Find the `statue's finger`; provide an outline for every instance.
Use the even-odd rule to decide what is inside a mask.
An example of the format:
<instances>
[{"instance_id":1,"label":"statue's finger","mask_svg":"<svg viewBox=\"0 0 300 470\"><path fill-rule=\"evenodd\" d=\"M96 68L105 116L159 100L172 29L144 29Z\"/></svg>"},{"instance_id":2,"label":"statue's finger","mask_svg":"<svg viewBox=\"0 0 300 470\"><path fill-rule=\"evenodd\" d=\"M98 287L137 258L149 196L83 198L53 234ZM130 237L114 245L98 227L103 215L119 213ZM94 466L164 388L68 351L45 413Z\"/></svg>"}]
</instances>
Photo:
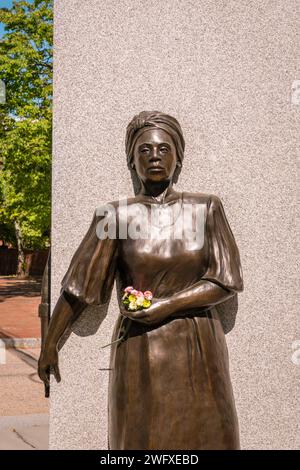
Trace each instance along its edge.
<instances>
[{"instance_id":1,"label":"statue's finger","mask_svg":"<svg viewBox=\"0 0 300 470\"><path fill-rule=\"evenodd\" d=\"M143 309L144 310L140 310L137 312L135 312L135 318L138 319L146 319L146 318L150 317L149 311L148 313L147 311Z\"/></svg>"},{"instance_id":2,"label":"statue's finger","mask_svg":"<svg viewBox=\"0 0 300 470\"><path fill-rule=\"evenodd\" d=\"M46 384L49 384L49 375L47 373L47 368L43 367L42 366L39 370L39 376L42 381Z\"/></svg>"},{"instance_id":3,"label":"statue's finger","mask_svg":"<svg viewBox=\"0 0 300 470\"><path fill-rule=\"evenodd\" d=\"M57 382L59 383L61 380L61 379L60 373L58 365L55 365L53 368L54 375Z\"/></svg>"},{"instance_id":4,"label":"statue's finger","mask_svg":"<svg viewBox=\"0 0 300 470\"><path fill-rule=\"evenodd\" d=\"M44 382L45 397L48 398L49 398L50 394L50 384L45 384Z\"/></svg>"}]
</instances>

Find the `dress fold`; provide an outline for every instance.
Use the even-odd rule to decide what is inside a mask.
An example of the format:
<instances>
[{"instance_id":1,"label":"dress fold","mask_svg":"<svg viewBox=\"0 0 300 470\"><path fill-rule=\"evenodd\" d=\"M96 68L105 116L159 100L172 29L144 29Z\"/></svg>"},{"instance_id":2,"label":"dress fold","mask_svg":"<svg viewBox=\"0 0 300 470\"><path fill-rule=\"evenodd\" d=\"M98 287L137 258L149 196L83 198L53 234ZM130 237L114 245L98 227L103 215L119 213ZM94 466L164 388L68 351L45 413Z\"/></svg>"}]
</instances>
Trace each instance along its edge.
<instances>
[{"instance_id":1,"label":"dress fold","mask_svg":"<svg viewBox=\"0 0 300 470\"><path fill-rule=\"evenodd\" d=\"M207 265L207 269L202 278L213 282L231 291L238 292L243 291L243 277L239 251L233 234L227 219L222 202L218 197L213 195L210 200L206 225L207 229L206 235L209 246L209 252Z\"/></svg>"}]
</instances>

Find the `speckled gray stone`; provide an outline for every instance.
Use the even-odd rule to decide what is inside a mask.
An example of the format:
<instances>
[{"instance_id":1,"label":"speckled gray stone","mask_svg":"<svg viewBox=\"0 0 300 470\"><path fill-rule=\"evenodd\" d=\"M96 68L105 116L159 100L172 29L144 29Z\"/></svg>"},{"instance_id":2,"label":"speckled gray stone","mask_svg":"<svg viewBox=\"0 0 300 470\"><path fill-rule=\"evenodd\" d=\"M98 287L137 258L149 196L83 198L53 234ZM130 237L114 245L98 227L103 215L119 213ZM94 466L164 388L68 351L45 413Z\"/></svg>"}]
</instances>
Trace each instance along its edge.
<instances>
[{"instance_id":1,"label":"speckled gray stone","mask_svg":"<svg viewBox=\"0 0 300 470\"><path fill-rule=\"evenodd\" d=\"M182 125L187 143L183 169L176 189L216 193L221 199L240 250L246 290L239 297L239 310L235 327L227 336L232 378L240 425L241 441L243 449L299 449L299 366L292 362L292 343L300 339L298 290L299 284L299 224L295 223L298 200L296 142L300 107L291 102L291 85L299 76L296 61L299 49L296 18L299 3L295 0L250 1L140 0L104 1L55 0L54 137L52 239L52 303L58 299L60 282L73 253L89 226L94 208L102 203L133 194L130 175L127 169L124 148L125 127L134 114L142 110L157 109L175 115ZM107 391L109 348L101 350L99 345L109 343L117 313L117 303L114 290L107 315L97 308L88 308L60 352L62 383L52 383L50 429L50 448L55 449L107 449Z\"/></svg>"}]
</instances>

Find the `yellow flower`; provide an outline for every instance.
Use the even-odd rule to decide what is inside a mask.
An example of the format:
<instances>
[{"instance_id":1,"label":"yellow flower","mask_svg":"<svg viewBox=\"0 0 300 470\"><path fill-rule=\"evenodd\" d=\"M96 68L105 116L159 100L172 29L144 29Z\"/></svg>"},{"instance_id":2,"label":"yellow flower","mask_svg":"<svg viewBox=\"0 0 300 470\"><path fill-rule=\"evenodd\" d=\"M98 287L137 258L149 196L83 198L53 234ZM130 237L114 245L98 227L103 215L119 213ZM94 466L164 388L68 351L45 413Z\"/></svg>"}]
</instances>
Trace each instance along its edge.
<instances>
[{"instance_id":1,"label":"yellow flower","mask_svg":"<svg viewBox=\"0 0 300 470\"><path fill-rule=\"evenodd\" d=\"M147 308L151 305L151 301L146 299L145 299L143 303L143 307L146 308Z\"/></svg>"},{"instance_id":2,"label":"yellow flower","mask_svg":"<svg viewBox=\"0 0 300 470\"><path fill-rule=\"evenodd\" d=\"M130 302L135 302L136 300L136 296L132 294L130 294L129 297Z\"/></svg>"}]
</instances>

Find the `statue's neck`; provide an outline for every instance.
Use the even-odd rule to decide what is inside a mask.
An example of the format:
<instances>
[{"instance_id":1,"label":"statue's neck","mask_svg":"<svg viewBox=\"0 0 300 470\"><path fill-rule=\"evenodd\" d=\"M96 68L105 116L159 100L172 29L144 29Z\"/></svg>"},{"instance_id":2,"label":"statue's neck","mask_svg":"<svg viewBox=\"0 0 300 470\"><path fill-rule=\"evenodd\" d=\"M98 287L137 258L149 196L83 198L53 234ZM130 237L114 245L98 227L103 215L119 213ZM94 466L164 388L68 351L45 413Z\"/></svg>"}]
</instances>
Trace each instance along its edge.
<instances>
[{"instance_id":1,"label":"statue's neck","mask_svg":"<svg viewBox=\"0 0 300 470\"><path fill-rule=\"evenodd\" d=\"M141 189L137 195L142 196L151 197L155 199L159 202L162 202L168 197L175 193L175 191L172 186L172 182L165 182L157 184L156 183L148 184L141 182Z\"/></svg>"}]
</instances>

